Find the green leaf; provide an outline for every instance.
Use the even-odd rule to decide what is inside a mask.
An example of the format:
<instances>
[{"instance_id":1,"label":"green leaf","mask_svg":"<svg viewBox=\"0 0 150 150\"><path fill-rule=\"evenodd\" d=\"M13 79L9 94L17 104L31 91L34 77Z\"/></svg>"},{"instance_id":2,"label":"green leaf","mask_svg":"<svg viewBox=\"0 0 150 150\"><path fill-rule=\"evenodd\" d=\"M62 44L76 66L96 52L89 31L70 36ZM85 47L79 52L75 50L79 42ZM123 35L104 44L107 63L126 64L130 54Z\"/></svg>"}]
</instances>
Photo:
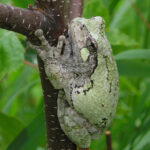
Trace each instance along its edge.
<instances>
[{"instance_id":1,"label":"green leaf","mask_svg":"<svg viewBox=\"0 0 150 150\"><path fill-rule=\"evenodd\" d=\"M14 5L18 7L27 8L28 6L28 4L33 4L34 0L12 0L13 4Z\"/></svg>"},{"instance_id":2,"label":"green leaf","mask_svg":"<svg viewBox=\"0 0 150 150\"><path fill-rule=\"evenodd\" d=\"M2 134L1 137L2 135L2 141L4 145L4 147L3 148L7 146L7 144L8 146L11 141L12 143L12 141L19 133L23 128L25 126L21 123L22 122L13 117L8 116L0 112L0 130ZM1 150L1 145L0 148Z\"/></svg>"},{"instance_id":3,"label":"green leaf","mask_svg":"<svg viewBox=\"0 0 150 150\"><path fill-rule=\"evenodd\" d=\"M39 144L44 144L45 146L46 142L45 127L44 121L45 123L44 117L44 113L42 110L41 113L39 113L35 119L25 128L24 129L15 140L11 143L7 149L8 150L34 150L39 146L41 145Z\"/></svg>"},{"instance_id":4,"label":"green leaf","mask_svg":"<svg viewBox=\"0 0 150 150\"><path fill-rule=\"evenodd\" d=\"M0 30L0 78L4 77L3 76L11 71L15 71L22 63L23 58L24 60L24 48L19 40L16 36L15 33L8 31L4 30Z\"/></svg>"},{"instance_id":5,"label":"green leaf","mask_svg":"<svg viewBox=\"0 0 150 150\"><path fill-rule=\"evenodd\" d=\"M126 131L126 133L131 133L129 134L133 133L135 134L134 132L135 126L135 122L138 117L146 110L143 109L145 109L144 105L145 105L146 100L150 99L149 98L150 81L149 81L146 83L146 87L143 92L138 102L138 104L137 102L134 106L134 110L133 110L129 121L128 122L128 126L124 128ZM132 136L130 136L127 134L125 134L119 146L120 147L119 150L125 149L124 148L129 142L132 138Z\"/></svg>"},{"instance_id":6,"label":"green leaf","mask_svg":"<svg viewBox=\"0 0 150 150\"><path fill-rule=\"evenodd\" d=\"M117 60L117 64L119 72L120 75L134 77L150 77L150 63L145 62L141 61L137 61L125 60Z\"/></svg>"},{"instance_id":7,"label":"green leaf","mask_svg":"<svg viewBox=\"0 0 150 150\"><path fill-rule=\"evenodd\" d=\"M102 5L100 0L91 0L89 1L85 4L83 12L83 16L86 18L90 18L94 16L99 16L103 17L106 22L107 25L109 20L109 15L107 9Z\"/></svg>"},{"instance_id":8,"label":"green leaf","mask_svg":"<svg viewBox=\"0 0 150 150\"><path fill-rule=\"evenodd\" d=\"M7 4L11 2L11 0L0 0L0 4L1 3Z\"/></svg>"},{"instance_id":9,"label":"green leaf","mask_svg":"<svg viewBox=\"0 0 150 150\"><path fill-rule=\"evenodd\" d=\"M122 52L116 55L115 58L117 60L121 60L125 59L128 60L133 59L131 60L136 59L150 59L150 50L142 49L138 49L140 50L137 49L135 50L130 50Z\"/></svg>"},{"instance_id":10,"label":"green leaf","mask_svg":"<svg viewBox=\"0 0 150 150\"><path fill-rule=\"evenodd\" d=\"M114 9L118 6L116 5L122 0L110 0L111 2L109 5L109 12L112 17L113 13ZM106 0L102 0L104 1Z\"/></svg>"},{"instance_id":11,"label":"green leaf","mask_svg":"<svg viewBox=\"0 0 150 150\"><path fill-rule=\"evenodd\" d=\"M128 46L126 47L131 46L138 46L138 44L135 40L130 38L129 36L122 32L116 29L108 29L110 30L106 30L106 34L108 38L108 40L109 40L111 45L116 46Z\"/></svg>"},{"instance_id":12,"label":"green leaf","mask_svg":"<svg viewBox=\"0 0 150 150\"><path fill-rule=\"evenodd\" d=\"M113 0L101 0L101 4L102 3L104 7L108 8L110 4Z\"/></svg>"},{"instance_id":13,"label":"green leaf","mask_svg":"<svg viewBox=\"0 0 150 150\"><path fill-rule=\"evenodd\" d=\"M131 3L130 5L130 1L121 1L121 3L120 8L119 6L116 12L115 10L115 13L111 21L110 26L112 28L119 28L121 23L121 25L127 22L125 21L126 20L122 21L124 18L129 19L126 17L125 16L126 12L129 10Z\"/></svg>"}]
</instances>

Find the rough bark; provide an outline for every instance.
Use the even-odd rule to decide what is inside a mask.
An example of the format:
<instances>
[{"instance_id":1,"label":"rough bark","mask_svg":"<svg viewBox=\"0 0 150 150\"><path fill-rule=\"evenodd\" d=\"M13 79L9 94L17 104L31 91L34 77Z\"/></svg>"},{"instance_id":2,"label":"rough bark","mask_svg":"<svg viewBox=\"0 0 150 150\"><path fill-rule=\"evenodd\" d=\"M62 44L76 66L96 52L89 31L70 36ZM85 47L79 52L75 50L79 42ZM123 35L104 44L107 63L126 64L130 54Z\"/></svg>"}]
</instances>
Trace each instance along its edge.
<instances>
[{"instance_id":1,"label":"rough bark","mask_svg":"<svg viewBox=\"0 0 150 150\"><path fill-rule=\"evenodd\" d=\"M19 8L2 4L0 4L0 28L2 28L23 34L23 35L27 36L28 40L34 44L39 45L39 41L34 35L35 30L41 28L44 32L45 37L52 45L56 45L58 37L65 32L67 28L66 23L67 25L68 13L69 15L69 22L75 17L81 16L83 0L70 0L69 7L69 11L65 0L35 0L35 5L31 6L27 9ZM43 91L44 99L44 105L45 115L47 134L47 150L75 150L76 146L69 140L61 130L57 116L57 100L58 90L55 90L52 85L47 78L44 68L43 62L38 57L38 63ZM73 8L76 3L76 9ZM70 14L67 12L72 12Z\"/></svg>"},{"instance_id":2,"label":"rough bark","mask_svg":"<svg viewBox=\"0 0 150 150\"><path fill-rule=\"evenodd\" d=\"M76 147L65 135L61 129L59 123L57 116L57 100L58 90L55 90L49 81L45 73L43 65L43 62L38 58L39 67L41 80L42 84L44 99L45 118L46 120L47 138L47 149L50 150L62 150L60 149L69 150L75 150L76 148Z\"/></svg>"},{"instance_id":3,"label":"rough bark","mask_svg":"<svg viewBox=\"0 0 150 150\"><path fill-rule=\"evenodd\" d=\"M45 35L47 35L47 39L50 35L52 31L50 29L54 27L53 23L40 12L36 10L30 8L30 9L17 8L17 7L5 5L6 4L0 4L0 28L2 28L16 32L20 33L28 37L28 38L32 43L36 44L40 43L39 42L35 36L34 37L34 32L35 30L40 28L44 30ZM47 34L49 30L50 33L48 34Z\"/></svg>"}]
</instances>

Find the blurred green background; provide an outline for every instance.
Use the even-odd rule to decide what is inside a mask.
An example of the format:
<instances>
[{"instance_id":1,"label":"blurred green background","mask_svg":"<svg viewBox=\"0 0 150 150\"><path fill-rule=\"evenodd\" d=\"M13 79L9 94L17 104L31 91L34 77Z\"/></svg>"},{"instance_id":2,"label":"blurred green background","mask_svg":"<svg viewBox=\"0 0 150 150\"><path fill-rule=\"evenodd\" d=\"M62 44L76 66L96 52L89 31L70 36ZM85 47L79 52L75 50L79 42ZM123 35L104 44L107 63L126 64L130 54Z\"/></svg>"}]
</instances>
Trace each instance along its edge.
<instances>
[{"instance_id":1,"label":"blurred green background","mask_svg":"<svg viewBox=\"0 0 150 150\"><path fill-rule=\"evenodd\" d=\"M106 22L106 33L112 47L118 67L120 78L120 96L116 114L112 124L109 130L112 132L112 144L114 150L150 150L150 69L150 10L149 12L150 4L150 0L134 0L133 4L131 0L85 0L83 15L84 17L89 18L93 16L102 16ZM35 52L27 46L25 37L19 34L0 29L0 150L45 150L45 146L46 140L43 107L43 100L41 87L40 83L39 74L36 68L26 64L26 61L37 64ZM34 2L30 0L0 0L1 3L6 3L10 5L27 8L27 5ZM105 134L98 141L92 141L91 150L106 150L106 145Z\"/></svg>"}]
</instances>

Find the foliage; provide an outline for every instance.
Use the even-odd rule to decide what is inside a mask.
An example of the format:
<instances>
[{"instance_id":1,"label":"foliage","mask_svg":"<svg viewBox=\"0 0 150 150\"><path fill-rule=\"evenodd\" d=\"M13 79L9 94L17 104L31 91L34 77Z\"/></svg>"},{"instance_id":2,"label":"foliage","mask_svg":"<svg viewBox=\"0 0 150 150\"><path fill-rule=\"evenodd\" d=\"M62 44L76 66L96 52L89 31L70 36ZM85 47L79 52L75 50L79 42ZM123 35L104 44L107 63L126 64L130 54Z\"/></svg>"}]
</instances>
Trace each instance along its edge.
<instances>
[{"instance_id":1,"label":"foliage","mask_svg":"<svg viewBox=\"0 0 150 150\"><path fill-rule=\"evenodd\" d=\"M120 78L120 96L118 104L118 108L113 122L111 126L113 149L118 150L150 150L150 144L149 140L150 136L149 126L150 122L150 75L150 29L147 28L145 24L140 18L131 4L131 1L123 0L85 0L85 3L83 16L87 18L94 16L103 16L106 22L106 33L112 46L114 55L117 62ZM33 50L27 48L26 41L23 36L1 29L0 32L0 149L5 150L5 149L14 150L24 150L22 149L34 150L45 149L45 129L43 111L43 106L42 93L38 71L34 68L23 63L23 59L36 64L36 56ZM150 11L148 11L150 6L150 0L139 1L141 0L135 0L136 7L138 8L146 20L150 23ZM106 149L106 145L105 136L103 135L98 141L92 141L91 150L95 150ZM24 0L20 1L16 0L0 0L0 2L12 4L21 7L27 7L27 4L34 2L31 0Z\"/></svg>"}]
</instances>

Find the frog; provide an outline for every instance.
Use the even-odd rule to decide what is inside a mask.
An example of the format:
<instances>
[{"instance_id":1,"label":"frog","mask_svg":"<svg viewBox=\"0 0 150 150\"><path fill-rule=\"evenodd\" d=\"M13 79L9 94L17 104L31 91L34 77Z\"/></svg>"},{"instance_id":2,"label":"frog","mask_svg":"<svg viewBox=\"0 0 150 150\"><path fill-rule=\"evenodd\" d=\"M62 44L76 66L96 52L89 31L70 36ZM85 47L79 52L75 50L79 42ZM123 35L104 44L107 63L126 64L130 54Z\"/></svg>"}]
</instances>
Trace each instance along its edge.
<instances>
[{"instance_id":1,"label":"frog","mask_svg":"<svg viewBox=\"0 0 150 150\"><path fill-rule=\"evenodd\" d=\"M58 118L61 128L71 141L81 148L88 148L90 145L92 140L97 140L110 125L114 117L116 111L118 100L119 95L118 74L117 66L113 55L111 47L105 33L105 22L103 18L98 16L87 19L82 17L78 17L72 20L68 27L68 31L63 35L59 35L57 46L52 46L46 39L41 28L35 31L35 35L41 42L40 46L32 45L43 62L44 64L46 74L55 89L59 89L59 92L57 102L57 114Z\"/></svg>"}]
</instances>

